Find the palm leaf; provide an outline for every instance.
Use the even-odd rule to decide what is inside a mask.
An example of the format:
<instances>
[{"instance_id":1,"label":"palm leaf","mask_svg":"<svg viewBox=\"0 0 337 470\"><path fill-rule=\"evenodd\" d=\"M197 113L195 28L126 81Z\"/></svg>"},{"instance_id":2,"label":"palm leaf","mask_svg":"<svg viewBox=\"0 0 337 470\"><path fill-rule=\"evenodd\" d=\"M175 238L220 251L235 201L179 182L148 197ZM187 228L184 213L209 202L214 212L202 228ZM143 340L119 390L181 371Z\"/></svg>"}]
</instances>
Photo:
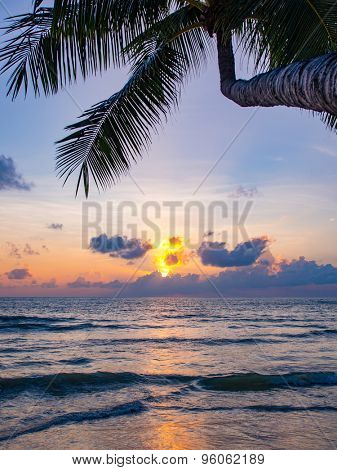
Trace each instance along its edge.
<instances>
[{"instance_id":1,"label":"palm leaf","mask_svg":"<svg viewBox=\"0 0 337 470\"><path fill-rule=\"evenodd\" d=\"M216 28L228 35L234 29L245 52L253 58L257 69L275 68L296 61L308 59L336 50L337 44L337 8L335 0L230 0L220 3L216 12L217 17Z\"/></svg>"},{"instance_id":2,"label":"palm leaf","mask_svg":"<svg viewBox=\"0 0 337 470\"><path fill-rule=\"evenodd\" d=\"M167 110L175 106L179 94L178 87L182 80L184 73L180 58L171 47L164 45L151 52L140 62L135 64L132 76L124 87L107 100L97 104L83 115L83 120L66 128L75 132L61 140L57 160L57 167L60 177L65 177L65 182L75 170L80 169L76 194L82 179L87 196L89 188L89 178L91 174L97 186L105 189L116 181L119 176L128 171L131 160L135 160L150 143L150 130L159 127L162 115L167 115Z\"/></svg>"},{"instance_id":3,"label":"palm leaf","mask_svg":"<svg viewBox=\"0 0 337 470\"><path fill-rule=\"evenodd\" d=\"M201 18L200 10L190 6L186 6L170 14L170 15L155 23L144 32L135 38L124 50L124 54L132 60L133 57L141 54L145 43L149 41L157 41L157 43L172 43L172 47L182 54L189 65L194 72L198 72L202 65L206 63L206 59L212 54L214 44L209 35L205 32ZM183 34L190 32L192 34Z\"/></svg>"},{"instance_id":4,"label":"palm leaf","mask_svg":"<svg viewBox=\"0 0 337 470\"><path fill-rule=\"evenodd\" d=\"M22 87L27 94L29 81L31 81L36 94L38 93L40 81L47 94L52 90L57 91L57 75L49 73L49 67L52 67L52 63L47 53L47 44L50 39L50 30L52 22L52 10L50 9L37 9L34 13L12 17L10 26L7 28L6 33L11 35L17 32L17 35L7 41L0 51L0 60L3 64L1 69L1 73L12 71L8 81L8 90L7 94L11 94L14 99L17 95Z\"/></svg>"},{"instance_id":5,"label":"palm leaf","mask_svg":"<svg viewBox=\"0 0 337 470\"><path fill-rule=\"evenodd\" d=\"M40 0L33 3L33 12L9 18L9 24L5 32L11 37L0 51L0 61L3 62L2 73L11 72L8 82L8 93L15 99L22 88L26 94L30 83L36 95L42 91L46 94L55 93L67 84L76 81L79 74L85 78L90 74L95 74L107 69L112 65L124 64L122 52L126 45L156 21L162 19L173 6L181 3L171 0L92 0L55 0L53 8L45 8Z\"/></svg>"},{"instance_id":6,"label":"palm leaf","mask_svg":"<svg viewBox=\"0 0 337 470\"><path fill-rule=\"evenodd\" d=\"M329 113L322 113L324 114L320 116L322 121L326 124L327 128L336 132L337 132L337 115L327 114Z\"/></svg>"},{"instance_id":7,"label":"palm leaf","mask_svg":"<svg viewBox=\"0 0 337 470\"><path fill-rule=\"evenodd\" d=\"M196 71L206 57L207 35L200 29L192 29L179 35L167 36L167 43L155 36L133 42L133 49L127 52L133 59L132 75L124 87L107 100L102 102L85 112L81 121L68 127L73 133L61 140L57 160L57 169L66 182L75 171L79 171L77 191L82 180L85 192L88 196L90 175L91 175L97 187L105 189L114 183L120 176L128 171L131 161L135 161L151 143L151 131L157 130L163 120L177 105L183 80L191 70ZM194 55L186 54L186 48L191 45L195 48Z\"/></svg>"}]
</instances>

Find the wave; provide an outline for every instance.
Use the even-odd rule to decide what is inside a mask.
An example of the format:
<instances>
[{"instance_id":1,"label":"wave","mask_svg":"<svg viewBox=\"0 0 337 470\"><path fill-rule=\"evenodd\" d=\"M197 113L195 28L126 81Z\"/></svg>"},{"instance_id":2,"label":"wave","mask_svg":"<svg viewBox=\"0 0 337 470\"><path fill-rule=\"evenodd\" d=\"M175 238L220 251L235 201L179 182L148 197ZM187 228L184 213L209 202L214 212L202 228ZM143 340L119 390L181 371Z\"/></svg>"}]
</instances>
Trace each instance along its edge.
<instances>
[{"instance_id":1,"label":"wave","mask_svg":"<svg viewBox=\"0 0 337 470\"><path fill-rule=\"evenodd\" d=\"M260 405L244 406L240 407L236 406L218 406L204 407L194 406L190 407L175 405L170 406L160 406L160 409L163 410L198 413L218 412L225 411L223 412L242 411L250 411L272 413L283 413L306 412L337 412L337 406L323 405L302 406L280 405Z\"/></svg>"},{"instance_id":2,"label":"wave","mask_svg":"<svg viewBox=\"0 0 337 470\"><path fill-rule=\"evenodd\" d=\"M322 329L326 328L326 325L322 324L304 322L303 320L302 324L294 322L290 323L279 323L278 326L280 329L287 328L305 329L312 328ZM248 328L252 328L261 329L268 328L268 325L263 324L251 323L245 323L244 328ZM227 328L232 328L241 329L243 328L241 325L237 324L235 325L228 325Z\"/></svg>"},{"instance_id":3,"label":"wave","mask_svg":"<svg viewBox=\"0 0 337 470\"><path fill-rule=\"evenodd\" d=\"M100 324L100 322L106 322L108 319L100 320L95 320L94 324L92 321L80 322L76 319L72 318L60 318L54 317L44 318L36 316L18 316L0 315L0 332L30 330L41 332L42 331L57 332L81 330L102 329L114 330L117 329L154 329L163 328L159 325L134 325L117 323L105 324Z\"/></svg>"},{"instance_id":4,"label":"wave","mask_svg":"<svg viewBox=\"0 0 337 470\"><path fill-rule=\"evenodd\" d=\"M284 338L307 338L313 336L323 336L336 335L337 333L337 329L329 328L320 328L322 329L312 330L307 332L297 333L277 333L269 335L267 336L272 336Z\"/></svg>"},{"instance_id":5,"label":"wave","mask_svg":"<svg viewBox=\"0 0 337 470\"><path fill-rule=\"evenodd\" d=\"M298 406L276 405L256 405L252 406L248 406L243 409L250 410L260 412L268 412L266 413L275 412L287 413L300 412L337 412L337 406L322 405L322 406L318 405L308 406Z\"/></svg>"},{"instance_id":6,"label":"wave","mask_svg":"<svg viewBox=\"0 0 337 470\"><path fill-rule=\"evenodd\" d=\"M90 359L86 358L71 358L69 359L65 359L58 361L61 363L63 363L69 365L86 365L91 363L92 362Z\"/></svg>"},{"instance_id":7,"label":"wave","mask_svg":"<svg viewBox=\"0 0 337 470\"><path fill-rule=\"evenodd\" d=\"M143 338L111 338L104 340L89 339L91 343L99 342L100 346L104 342L105 345L114 344L140 344L144 343L157 344L167 344L171 343L176 344L186 344L205 345L210 346L243 344L251 345L262 344L266 343L270 344L272 340L261 338L203 338L195 337L197 338L183 337L155 337ZM285 342L285 340L273 338L272 343L278 343Z\"/></svg>"},{"instance_id":8,"label":"wave","mask_svg":"<svg viewBox=\"0 0 337 470\"><path fill-rule=\"evenodd\" d=\"M320 300L317 300L317 303L321 304L325 305L323 304L332 305L337 305L337 300L333 300L324 299Z\"/></svg>"},{"instance_id":9,"label":"wave","mask_svg":"<svg viewBox=\"0 0 337 470\"><path fill-rule=\"evenodd\" d=\"M210 376L175 375L170 374L144 375L128 372L89 372L61 373L53 375L0 378L0 391L9 394L17 394L28 390L57 395L63 395L75 393L88 393L103 389L111 390L142 384L161 386L166 385L187 385L195 390L204 390L230 392L256 392L277 389L320 386L337 386L337 372L298 372L279 375L266 375L254 373L245 373L228 375Z\"/></svg>"},{"instance_id":10,"label":"wave","mask_svg":"<svg viewBox=\"0 0 337 470\"><path fill-rule=\"evenodd\" d=\"M116 343L156 343L198 343L211 346L214 345L237 344L252 344L277 343L284 342L283 338L292 338L297 339L306 338L312 336L316 336L337 335L337 329L320 328L320 329L296 333L284 333L262 334L256 337L240 338L181 338L177 337L155 338L111 338L107 342ZM162 328L159 326L151 326L147 325L141 326L132 326L123 324L97 325L90 323L80 323L73 325L57 325L42 323L9 323L7 324L0 324L0 333L27 331L59 333L73 331L88 330L112 330L123 329L127 330L136 329L151 329ZM241 326L231 325L228 329L241 329Z\"/></svg>"},{"instance_id":11,"label":"wave","mask_svg":"<svg viewBox=\"0 0 337 470\"><path fill-rule=\"evenodd\" d=\"M277 323L280 327L288 326L289 322L294 323L305 323L310 325L311 322L317 322L317 317L311 317L299 318L294 316L278 317L268 317L268 318L256 315L257 316L242 316L238 313L235 317L231 314L225 313L221 315L216 315L208 313L194 314L190 314L186 313L188 314L170 315L161 314L160 318L168 319L193 320L195 319L200 322L207 321L218 321L235 322L239 324L242 323L250 322L254 324L260 323L264 325L270 323L272 324Z\"/></svg>"},{"instance_id":12,"label":"wave","mask_svg":"<svg viewBox=\"0 0 337 470\"><path fill-rule=\"evenodd\" d=\"M68 321L73 322L77 320L73 317L57 317L53 316L45 317L38 316L20 315L7 315L1 314L0 317L0 323L3 322L15 322L13 323L32 322L45 323L54 322L64 322Z\"/></svg>"},{"instance_id":13,"label":"wave","mask_svg":"<svg viewBox=\"0 0 337 470\"><path fill-rule=\"evenodd\" d=\"M84 330L88 331L93 330L112 330L123 329L127 330L138 329L160 329L163 327L158 325L139 325L117 324L104 325L94 324L90 322L80 323L69 325L48 324L47 322L39 323L34 322L20 323L9 322L6 324L0 324L0 334L15 331L20 332L24 330L27 331L60 333L64 332ZM264 339L260 337L253 338L189 338L179 337L147 338L137 337L135 338L111 338L106 341L110 343L123 343L127 344L140 343L195 343L209 345L242 344L247 344L270 343L270 339ZM282 340L273 339L274 344ZM170 328L166 326L165 328Z\"/></svg>"},{"instance_id":14,"label":"wave","mask_svg":"<svg viewBox=\"0 0 337 470\"><path fill-rule=\"evenodd\" d=\"M246 322L245 327L263 328L269 324L277 323L280 328L296 326L296 327L312 329L308 332L292 333L282 332L271 335L264 335L254 338L218 338L212 339L204 338L137 338L113 339L114 342L136 343L141 342L199 342L205 344L212 345L232 343L252 344L257 343L267 343L271 342L267 337L273 337L273 342L282 342L276 338L303 338L313 335L330 335L337 334L337 329L330 329L320 325L312 319L279 318L235 318L236 325L228 325L227 328L232 329L240 329L242 323ZM109 323L109 318L91 319L81 322L78 318L62 316L58 317L54 315L49 317L45 317L28 315L4 315L0 314L0 333L27 331L38 332L45 332L58 333L85 330L114 330L123 329L127 330L142 329L159 329L163 326L159 324L154 325L138 323L139 324ZM226 317L201 314L184 314L182 315L162 315L161 318L178 319L197 319L199 323L216 321L218 319L223 321ZM165 328L170 328L170 325L165 325Z\"/></svg>"},{"instance_id":15,"label":"wave","mask_svg":"<svg viewBox=\"0 0 337 470\"><path fill-rule=\"evenodd\" d=\"M200 380L199 385L204 388L215 391L239 392L262 391L266 391L274 389L303 387L324 386L332 386L337 385L337 373L333 372L299 372L276 375L265 375L254 373L249 373L226 376L207 377Z\"/></svg>"},{"instance_id":16,"label":"wave","mask_svg":"<svg viewBox=\"0 0 337 470\"><path fill-rule=\"evenodd\" d=\"M69 412L27 427L16 426L12 432L4 435L0 435L0 442L9 441L24 435L36 433L48 430L55 427L93 421L105 420L110 418L143 413L148 410L148 406L140 400L122 404L109 408L87 411ZM238 407L223 406L207 407L183 407L175 405L173 406L161 406L161 410L175 410L196 413L247 411L267 413L331 412L337 412L337 406L322 405L304 406L276 405L258 405ZM152 402L151 396L146 402Z\"/></svg>"},{"instance_id":17,"label":"wave","mask_svg":"<svg viewBox=\"0 0 337 470\"><path fill-rule=\"evenodd\" d=\"M41 391L41 388L45 393L54 394L66 394L73 391L81 391L86 392L101 387L105 387L109 386L109 388L126 386L137 383L142 378L139 375L127 372L118 372L114 373L97 371L99 372L85 373L78 372L72 373L67 373L51 374L40 376L26 376L20 377L0 378L0 391L5 392L19 393L28 389Z\"/></svg>"},{"instance_id":18,"label":"wave","mask_svg":"<svg viewBox=\"0 0 337 470\"><path fill-rule=\"evenodd\" d=\"M0 332L14 331L19 330L17 331L28 330L39 331L39 332L43 331L56 332L80 330L93 328L93 325L90 323L82 323L75 325L57 325L42 323L13 323L9 322L8 324L0 324Z\"/></svg>"},{"instance_id":19,"label":"wave","mask_svg":"<svg viewBox=\"0 0 337 470\"><path fill-rule=\"evenodd\" d=\"M15 428L13 432L6 435L0 435L0 442L12 440L20 436L30 434L47 430L54 427L83 422L101 420L124 415L135 414L141 413L147 409L145 405L140 401L133 401L135 402L126 403L107 409L103 409L88 411L73 412L61 415L38 424L21 429L19 427Z\"/></svg>"},{"instance_id":20,"label":"wave","mask_svg":"<svg viewBox=\"0 0 337 470\"><path fill-rule=\"evenodd\" d=\"M326 328L328 329L314 330L308 333L314 335L333 335L337 334L337 329L332 329Z\"/></svg>"}]
</instances>

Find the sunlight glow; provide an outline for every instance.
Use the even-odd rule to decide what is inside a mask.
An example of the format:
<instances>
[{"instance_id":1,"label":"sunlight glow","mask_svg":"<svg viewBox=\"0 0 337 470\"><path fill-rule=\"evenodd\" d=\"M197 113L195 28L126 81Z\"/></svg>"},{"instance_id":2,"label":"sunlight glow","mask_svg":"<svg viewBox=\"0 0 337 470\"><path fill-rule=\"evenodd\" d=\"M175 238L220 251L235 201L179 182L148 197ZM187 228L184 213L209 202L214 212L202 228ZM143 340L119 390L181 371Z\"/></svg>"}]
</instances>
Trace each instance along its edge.
<instances>
[{"instance_id":1,"label":"sunlight glow","mask_svg":"<svg viewBox=\"0 0 337 470\"><path fill-rule=\"evenodd\" d=\"M177 267L182 265L185 261L186 256L185 253L185 248L183 238L179 237L171 237L162 241L160 245L158 250L158 254L155 259L157 270L161 273L162 277L167 277L173 269Z\"/></svg>"}]
</instances>

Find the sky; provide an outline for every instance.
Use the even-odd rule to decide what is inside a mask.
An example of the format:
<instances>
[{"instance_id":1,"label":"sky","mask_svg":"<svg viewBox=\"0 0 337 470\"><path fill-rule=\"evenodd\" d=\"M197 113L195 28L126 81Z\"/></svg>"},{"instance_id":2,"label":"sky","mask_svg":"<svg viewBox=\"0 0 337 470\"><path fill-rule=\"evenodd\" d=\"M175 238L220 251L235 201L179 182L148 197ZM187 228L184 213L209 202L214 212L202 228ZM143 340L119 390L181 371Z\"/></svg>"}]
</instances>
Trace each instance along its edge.
<instances>
[{"instance_id":1,"label":"sky","mask_svg":"<svg viewBox=\"0 0 337 470\"><path fill-rule=\"evenodd\" d=\"M109 70L101 76L91 77L84 83L80 81L54 96L35 98L31 92L25 100L21 95L14 103L5 96L6 78L0 78L1 123L0 130L0 198L1 202L0 265L0 296L153 295L275 295L337 295L337 254L335 246L337 232L336 189L337 163L336 135L331 133L318 118L298 109L242 109L225 99L220 92L216 61L213 56L199 77L192 78L184 87L180 108L154 138L151 149L115 187L100 195L93 186L88 202L82 193L75 199L75 179L63 187L55 172L55 141L65 135L64 126L74 122L84 109L109 96L123 85L128 70ZM178 264L171 265L167 278L158 273L158 263L162 250L159 246L173 236L182 238L184 247ZM12 0L0 2L0 18L29 10L32 2ZM239 256L247 240L256 240L248 250L250 258L244 262ZM247 77L247 67L244 62L238 64L238 75ZM106 246L97 248L95 240L105 234ZM174 228L169 224L175 202ZM242 216L243 226L236 226Z\"/></svg>"}]
</instances>

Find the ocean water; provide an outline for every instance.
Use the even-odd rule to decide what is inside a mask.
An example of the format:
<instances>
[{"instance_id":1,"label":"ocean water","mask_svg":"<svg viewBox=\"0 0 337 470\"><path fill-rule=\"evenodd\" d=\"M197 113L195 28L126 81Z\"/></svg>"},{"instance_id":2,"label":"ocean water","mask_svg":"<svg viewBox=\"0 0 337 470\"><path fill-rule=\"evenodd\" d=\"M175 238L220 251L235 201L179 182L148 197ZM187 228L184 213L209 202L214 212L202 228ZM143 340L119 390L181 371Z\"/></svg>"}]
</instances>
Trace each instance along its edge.
<instances>
[{"instance_id":1,"label":"ocean water","mask_svg":"<svg viewBox=\"0 0 337 470\"><path fill-rule=\"evenodd\" d=\"M34 298L24 299L2 298L0 302L0 448L13 449L332 449L337 447L337 352L336 299L239 299L231 300L209 299L78 299Z\"/></svg>"}]
</instances>

